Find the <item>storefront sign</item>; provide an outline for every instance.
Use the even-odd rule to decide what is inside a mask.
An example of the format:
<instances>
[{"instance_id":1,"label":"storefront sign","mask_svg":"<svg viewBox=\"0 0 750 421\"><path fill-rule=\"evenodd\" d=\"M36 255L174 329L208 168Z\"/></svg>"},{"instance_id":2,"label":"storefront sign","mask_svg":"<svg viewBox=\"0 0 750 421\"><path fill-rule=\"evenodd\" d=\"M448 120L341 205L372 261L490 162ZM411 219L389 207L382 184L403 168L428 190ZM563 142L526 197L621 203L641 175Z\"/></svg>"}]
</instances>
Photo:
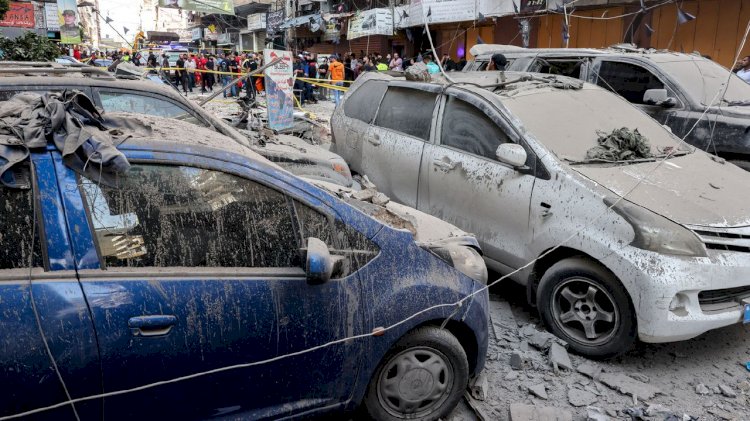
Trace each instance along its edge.
<instances>
[{"instance_id":1,"label":"storefront sign","mask_svg":"<svg viewBox=\"0 0 750 421\"><path fill-rule=\"evenodd\" d=\"M264 62L269 63L279 58L283 60L271 67L265 70L265 84L267 105L268 121L268 127L275 130L282 130L293 126L293 110L294 105L293 94L293 83L292 72L293 66L292 53L289 51L265 49L264 52Z\"/></svg>"},{"instance_id":2,"label":"storefront sign","mask_svg":"<svg viewBox=\"0 0 750 421\"><path fill-rule=\"evenodd\" d=\"M30 3L25 3L11 2L9 6L10 7L4 18L0 23L0 26L5 27L34 28L35 26L34 11L34 5Z\"/></svg>"},{"instance_id":3,"label":"storefront sign","mask_svg":"<svg viewBox=\"0 0 750 421\"><path fill-rule=\"evenodd\" d=\"M450 22L473 21L476 17L476 0L412 0L408 10L408 17L402 20L402 27L415 26L421 26L426 22L430 24L435 23L445 23Z\"/></svg>"},{"instance_id":4,"label":"storefront sign","mask_svg":"<svg viewBox=\"0 0 750 421\"><path fill-rule=\"evenodd\" d=\"M341 36L340 25L337 18L333 18L325 23L324 33L322 39L324 41L334 41L339 40Z\"/></svg>"},{"instance_id":5,"label":"storefront sign","mask_svg":"<svg viewBox=\"0 0 750 421\"><path fill-rule=\"evenodd\" d=\"M212 24L211 26L204 28L204 40L209 41L217 41L218 39L218 33L215 28Z\"/></svg>"},{"instance_id":6,"label":"storefront sign","mask_svg":"<svg viewBox=\"0 0 750 421\"><path fill-rule=\"evenodd\" d=\"M76 0L57 0L58 12L60 25L61 41L62 44L78 44L82 43L79 25L79 18Z\"/></svg>"},{"instance_id":7,"label":"storefront sign","mask_svg":"<svg viewBox=\"0 0 750 421\"><path fill-rule=\"evenodd\" d=\"M203 37L203 28L198 27L200 28L193 28L191 32L191 39L192 41L201 40Z\"/></svg>"},{"instance_id":8,"label":"storefront sign","mask_svg":"<svg viewBox=\"0 0 750 421\"><path fill-rule=\"evenodd\" d=\"M353 39L371 35L393 35L393 18L390 9L381 8L362 11L349 20L347 39Z\"/></svg>"},{"instance_id":9,"label":"storefront sign","mask_svg":"<svg viewBox=\"0 0 750 421\"><path fill-rule=\"evenodd\" d=\"M45 19L47 23L47 29L50 31L60 31L60 25L58 11L58 7L56 3L45 3Z\"/></svg>"},{"instance_id":10,"label":"storefront sign","mask_svg":"<svg viewBox=\"0 0 750 421\"><path fill-rule=\"evenodd\" d=\"M255 14L249 15L247 17L248 24L248 28L247 26L248 31L254 32L266 28L266 13L259 13Z\"/></svg>"},{"instance_id":11,"label":"storefront sign","mask_svg":"<svg viewBox=\"0 0 750 421\"><path fill-rule=\"evenodd\" d=\"M547 5L547 0L520 0L520 12L523 13L535 12L540 11L546 9Z\"/></svg>"},{"instance_id":12,"label":"storefront sign","mask_svg":"<svg viewBox=\"0 0 750 421\"><path fill-rule=\"evenodd\" d=\"M274 37L282 32L280 28L279 28L285 20L285 12L283 9L272 12L268 12L266 18L266 30L269 37Z\"/></svg>"},{"instance_id":13,"label":"storefront sign","mask_svg":"<svg viewBox=\"0 0 750 421\"><path fill-rule=\"evenodd\" d=\"M167 8L176 8L211 14L225 14L234 15L234 4L233 0L159 0L159 6Z\"/></svg>"}]
</instances>

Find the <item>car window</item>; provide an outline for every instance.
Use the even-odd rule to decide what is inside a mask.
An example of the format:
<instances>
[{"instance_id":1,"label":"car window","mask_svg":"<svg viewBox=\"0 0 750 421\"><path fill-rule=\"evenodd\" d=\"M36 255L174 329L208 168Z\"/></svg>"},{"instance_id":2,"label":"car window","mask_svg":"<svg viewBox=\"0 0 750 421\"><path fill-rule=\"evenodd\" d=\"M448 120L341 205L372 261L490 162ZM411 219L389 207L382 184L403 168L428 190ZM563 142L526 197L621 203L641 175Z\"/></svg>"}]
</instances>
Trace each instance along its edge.
<instances>
[{"instance_id":1,"label":"car window","mask_svg":"<svg viewBox=\"0 0 750 421\"><path fill-rule=\"evenodd\" d=\"M652 73L648 70L638 65L629 63L609 61L603 61L598 70L597 81L597 85L614 92L625 98L628 101L635 104L644 104L644 95L647 90L652 89L665 89L664 84Z\"/></svg>"},{"instance_id":2,"label":"car window","mask_svg":"<svg viewBox=\"0 0 750 421\"><path fill-rule=\"evenodd\" d=\"M378 126L394 130L425 140L429 140L432 117L436 101L437 94L413 89L392 86L388 88L379 110L375 123Z\"/></svg>"},{"instance_id":3,"label":"car window","mask_svg":"<svg viewBox=\"0 0 750 421\"><path fill-rule=\"evenodd\" d=\"M362 121L369 124L374 118L381 99L387 88L386 81L371 80L365 83L354 91L350 97L348 97L344 105L344 111L346 116L352 118Z\"/></svg>"},{"instance_id":4,"label":"car window","mask_svg":"<svg viewBox=\"0 0 750 421\"><path fill-rule=\"evenodd\" d=\"M150 96L133 93L116 92L100 90L99 94L103 109L107 112L127 112L178 119L194 124L206 127L209 125L194 117L189 111L171 102Z\"/></svg>"},{"instance_id":5,"label":"car window","mask_svg":"<svg viewBox=\"0 0 750 421\"><path fill-rule=\"evenodd\" d=\"M275 190L255 182L220 172L189 167L154 165L134 165L116 187L99 185L82 177L80 182L102 260L106 267L302 267L300 252L301 242L294 229L292 204L287 196Z\"/></svg>"},{"instance_id":6,"label":"car window","mask_svg":"<svg viewBox=\"0 0 750 421\"><path fill-rule=\"evenodd\" d=\"M508 137L497 124L493 121L483 112L471 104L451 96L448 98L443 116L441 132L441 144L459 149L486 158L496 160L496 151L499 145L510 142Z\"/></svg>"},{"instance_id":7,"label":"car window","mask_svg":"<svg viewBox=\"0 0 750 421\"><path fill-rule=\"evenodd\" d=\"M34 211L33 194L31 190L13 189L0 185L0 246L0 269L13 269L28 268L30 263L35 267L43 267L39 229L34 230Z\"/></svg>"},{"instance_id":8,"label":"car window","mask_svg":"<svg viewBox=\"0 0 750 421\"><path fill-rule=\"evenodd\" d=\"M576 78L580 77L582 63L583 59L548 59L538 58L529 70L535 72L549 74L561 75Z\"/></svg>"}]
</instances>

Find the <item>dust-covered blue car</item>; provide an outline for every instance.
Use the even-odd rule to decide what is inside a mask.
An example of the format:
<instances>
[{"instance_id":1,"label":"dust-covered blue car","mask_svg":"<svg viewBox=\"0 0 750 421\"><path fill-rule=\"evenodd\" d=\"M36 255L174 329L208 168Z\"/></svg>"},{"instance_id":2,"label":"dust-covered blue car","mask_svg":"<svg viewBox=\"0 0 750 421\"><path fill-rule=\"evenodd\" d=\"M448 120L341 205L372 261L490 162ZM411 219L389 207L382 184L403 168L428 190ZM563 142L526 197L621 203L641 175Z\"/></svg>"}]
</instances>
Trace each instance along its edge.
<instances>
[{"instance_id":1,"label":"dust-covered blue car","mask_svg":"<svg viewBox=\"0 0 750 421\"><path fill-rule=\"evenodd\" d=\"M141 125L116 148L131 166L127 173L107 174L106 166L95 165L98 148L86 142L75 152L50 145L29 149L28 158L9 167L0 155L0 277L0 353L0 418L27 413L20 420L248 419L297 418L357 409L376 419L437 419L449 413L463 394L468 382L483 369L488 341L488 294L483 288L486 277L463 274L479 257L476 239L463 237L459 246L416 241L413 231L392 228L352 204L288 173L241 145L212 131L179 121L141 117Z\"/></svg>"}]
</instances>

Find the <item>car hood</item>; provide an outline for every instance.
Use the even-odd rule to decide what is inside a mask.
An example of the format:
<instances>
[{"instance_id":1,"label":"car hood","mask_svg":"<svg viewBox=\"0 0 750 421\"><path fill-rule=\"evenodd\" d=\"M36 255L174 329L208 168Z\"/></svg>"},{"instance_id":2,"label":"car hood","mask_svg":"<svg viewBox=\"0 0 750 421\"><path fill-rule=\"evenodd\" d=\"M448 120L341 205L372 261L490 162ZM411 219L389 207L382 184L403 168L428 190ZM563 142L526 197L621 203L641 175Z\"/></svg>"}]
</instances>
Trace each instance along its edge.
<instances>
[{"instance_id":1,"label":"car hood","mask_svg":"<svg viewBox=\"0 0 750 421\"><path fill-rule=\"evenodd\" d=\"M720 159L701 152L697 152L687 155L673 158L663 163L655 170L656 162L608 167L577 165L570 168L620 196L632 189L641 178L646 177L634 191L627 195L627 200L684 225L691 225L721 227L733 227L750 225L750 201L745 194L750 184L750 173Z\"/></svg>"}]
</instances>

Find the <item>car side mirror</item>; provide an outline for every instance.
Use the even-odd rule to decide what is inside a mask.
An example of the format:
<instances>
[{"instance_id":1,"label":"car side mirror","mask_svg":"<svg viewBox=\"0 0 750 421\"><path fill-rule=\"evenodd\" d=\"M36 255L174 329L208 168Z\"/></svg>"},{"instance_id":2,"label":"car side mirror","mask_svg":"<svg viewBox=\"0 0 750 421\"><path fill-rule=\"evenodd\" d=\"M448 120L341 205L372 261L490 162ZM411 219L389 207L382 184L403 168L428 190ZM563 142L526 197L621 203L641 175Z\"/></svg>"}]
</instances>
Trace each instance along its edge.
<instances>
[{"instance_id":1,"label":"car side mirror","mask_svg":"<svg viewBox=\"0 0 750 421\"><path fill-rule=\"evenodd\" d=\"M330 280L334 269L334 263L327 245L318 238L310 237L307 241L306 263L305 268L306 272L307 282L311 284L322 284Z\"/></svg>"},{"instance_id":2,"label":"car side mirror","mask_svg":"<svg viewBox=\"0 0 750 421\"><path fill-rule=\"evenodd\" d=\"M669 108L673 107L677 105L677 100L674 98L668 96L668 91L665 89L648 89L644 94L643 103L650 105L656 105L661 106L665 108Z\"/></svg>"},{"instance_id":3,"label":"car side mirror","mask_svg":"<svg viewBox=\"0 0 750 421\"><path fill-rule=\"evenodd\" d=\"M522 167L525 165L527 158L527 154L525 150L521 145L513 143L504 143L499 146L496 151L496 157L501 162L510 165L515 168Z\"/></svg>"}]
</instances>

